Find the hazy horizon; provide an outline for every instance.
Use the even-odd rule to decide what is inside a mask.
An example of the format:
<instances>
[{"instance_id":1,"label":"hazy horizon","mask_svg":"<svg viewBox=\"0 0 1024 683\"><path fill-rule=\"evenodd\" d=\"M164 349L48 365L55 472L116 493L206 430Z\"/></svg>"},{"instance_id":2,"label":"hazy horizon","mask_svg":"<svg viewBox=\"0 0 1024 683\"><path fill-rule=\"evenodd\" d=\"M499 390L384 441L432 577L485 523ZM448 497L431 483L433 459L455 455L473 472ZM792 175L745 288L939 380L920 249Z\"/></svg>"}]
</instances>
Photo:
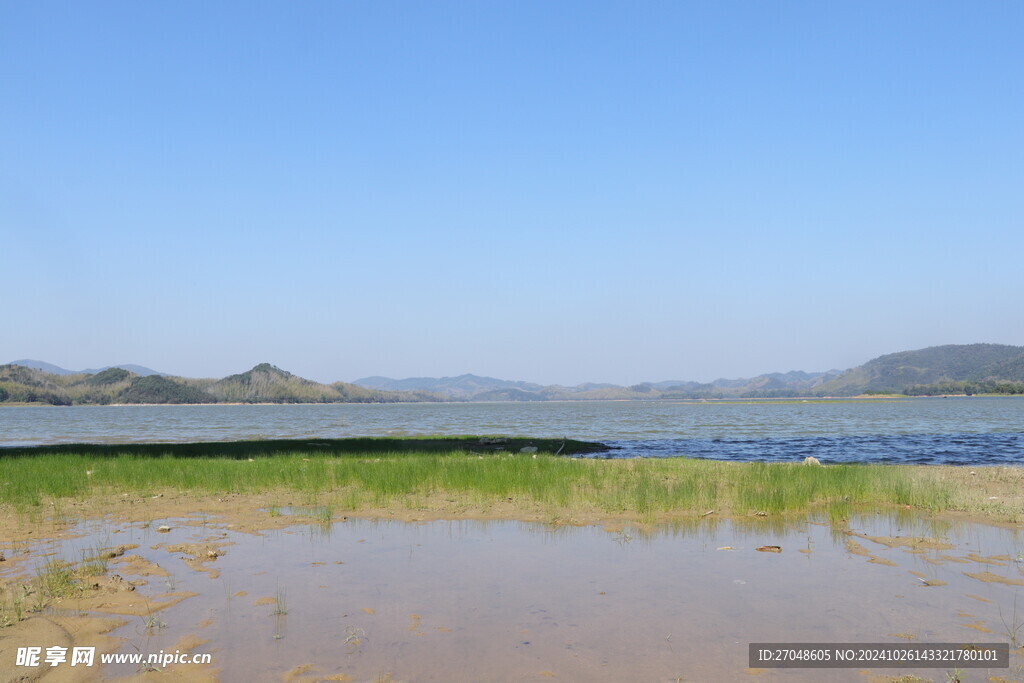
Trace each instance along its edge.
<instances>
[{"instance_id":1,"label":"hazy horizon","mask_svg":"<svg viewBox=\"0 0 1024 683\"><path fill-rule=\"evenodd\" d=\"M719 379L737 379L775 373L785 373L793 371L801 371L809 373L821 373L837 370L844 370L849 368L830 368L826 370L811 370L796 368L788 370L768 370L747 376L720 376L705 380L696 380L692 378L669 377L651 378L627 384L612 382L601 378L584 380L570 384L512 377L500 377L470 370L446 375L411 375L405 376L381 375L362 375L350 378L320 378L304 376L269 360L259 362L268 363L281 369L321 383L331 383L339 381L352 383L358 380L373 377L382 377L396 380L426 378L452 378L464 375L471 375L503 380L527 382L547 386L551 385L574 386L585 383L606 384L618 384L628 386L646 382L681 381L694 381L709 382ZM56 366L64 370L79 372L109 367L140 366L166 375L193 378L220 378L245 372L252 369L257 363L244 368L223 372L213 375L199 375L191 373L176 373L142 363L93 364L88 367L69 367L40 358L31 358L26 356L17 360L45 363Z\"/></svg>"},{"instance_id":2,"label":"hazy horizon","mask_svg":"<svg viewBox=\"0 0 1024 683\"><path fill-rule=\"evenodd\" d=\"M1024 192L1023 3L860 3L402 3L385 1L335 3L5 3L0 15L0 236L3 249L0 358L34 358L74 370L125 361L189 377L223 377L266 362L317 381L473 374L545 384L614 383L751 377L770 372L844 370L886 353L940 345L984 342L1024 345Z\"/></svg>"},{"instance_id":3,"label":"hazy horizon","mask_svg":"<svg viewBox=\"0 0 1024 683\"><path fill-rule=\"evenodd\" d=\"M353 383L358 380L374 377L378 377L395 380L416 379L437 379L454 378L464 375L471 375L509 381L519 381L548 386L554 385L575 386L586 383L597 384L616 384L622 386L670 381L710 383L717 380L748 379L767 374L785 374L789 372L804 372L810 374L846 371L878 356L874 356L847 367L834 367L825 369L792 368L785 370L766 370L748 375L721 375L707 379L701 379L689 377L664 377L650 378L628 383L614 382L600 378L593 378L569 384L518 377L505 377L476 372L470 370L446 375L409 375L405 376L383 375L364 375L348 378L321 378L302 375L269 360L260 361L260 363L268 363L280 369L318 382L327 384L339 381ZM79 372L107 367L139 366L168 375L192 378L212 378L217 379L251 370L257 363L244 368L219 373L215 375L203 375L169 372L161 368L150 366L144 363L124 363L97 365L92 365L86 368L69 367L43 359L26 356L17 360L45 363L67 370ZM917 350L915 349L900 349L889 353ZM977 343L999 343L997 342L973 342Z\"/></svg>"}]
</instances>

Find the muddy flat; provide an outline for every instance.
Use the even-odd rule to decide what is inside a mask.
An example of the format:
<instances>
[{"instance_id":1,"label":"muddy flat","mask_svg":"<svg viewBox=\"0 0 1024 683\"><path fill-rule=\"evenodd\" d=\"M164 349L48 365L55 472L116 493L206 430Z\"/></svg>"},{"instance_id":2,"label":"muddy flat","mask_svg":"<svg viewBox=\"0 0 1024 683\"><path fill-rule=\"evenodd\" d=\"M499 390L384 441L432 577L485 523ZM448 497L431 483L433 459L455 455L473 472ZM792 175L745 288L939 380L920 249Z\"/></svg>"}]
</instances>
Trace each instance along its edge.
<instances>
[{"instance_id":1,"label":"muddy flat","mask_svg":"<svg viewBox=\"0 0 1024 683\"><path fill-rule=\"evenodd\" d=\"M121 653L181 650L211 653L212 665L174 664L147 672L136 665L108 665L95 671L102 679L177 676L225 680L494 680L707 680L884 680L886 676L914 674L935 680L938 670L893 669L829 671L796 669L747 670L748 642L1007 642L1015 599L1024 617L1024 541L1019 531L971 523L927 521L913 516L863 516L835 526L813 520L703 519L672 525L558 525L496 520L410 522L358 519L313 524L278 510L269 529L257 530L226 515L185 516L138 523L96 520L69 525L58 538L6 544L5 552L19 561L0 564L0 574L9 588L28 581L41 563L56 557L81 558L83 549L110 546L128 549L109 562L106 581L132 588L87 592L4 629L2 634L49 633L39 619L84 619L93 625L76 640ZM0 643L1 670L34 673L8 666L12 654ZM988 673L1020 681L1020 668ZM1013 666L1024 663L1018 650Z\"/></svg>"}]
</instances>

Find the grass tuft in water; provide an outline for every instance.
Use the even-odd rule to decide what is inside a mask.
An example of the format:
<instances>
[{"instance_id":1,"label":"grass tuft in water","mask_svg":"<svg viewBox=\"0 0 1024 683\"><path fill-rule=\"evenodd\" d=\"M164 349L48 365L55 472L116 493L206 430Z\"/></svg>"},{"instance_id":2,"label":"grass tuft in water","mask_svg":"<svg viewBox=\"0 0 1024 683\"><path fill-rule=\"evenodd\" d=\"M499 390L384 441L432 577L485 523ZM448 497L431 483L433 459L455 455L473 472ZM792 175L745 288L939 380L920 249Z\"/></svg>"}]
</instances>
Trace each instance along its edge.
<instances>
[{"instance_id":1,"label":"grass tuft in water","mask_svg":"<svg viewBox=\"0 0 1024 683\"><path fill-rule=\"evenodd\" d=\"M52 559L48 559L46 563L37 573L35 580L36 595L40 598L63 598L77 595L80 591L79 584L74 565L70 563ZM39 603L40 610L42 605Z\"/></svg>"},{"instance_id":2,"label":"grass tuft in water","mask_svg":"<svg viewBox=\"0 0 1024 683\"><path fill-rule=\"evenodd\" d=\"M286 599L286 593L283 589L278 589L275 596L274 609L271 614L275 616L284 616L288 614L288 611Z\"/></svg>"}]
</instances>

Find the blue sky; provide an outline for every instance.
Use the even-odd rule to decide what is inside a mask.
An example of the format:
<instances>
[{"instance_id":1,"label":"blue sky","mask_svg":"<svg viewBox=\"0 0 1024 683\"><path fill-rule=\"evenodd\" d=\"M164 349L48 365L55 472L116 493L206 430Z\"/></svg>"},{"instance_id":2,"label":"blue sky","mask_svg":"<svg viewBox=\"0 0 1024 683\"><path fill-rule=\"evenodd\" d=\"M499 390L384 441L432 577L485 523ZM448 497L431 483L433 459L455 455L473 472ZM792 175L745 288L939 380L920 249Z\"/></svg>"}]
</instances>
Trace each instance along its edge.
<instances>
[{"instance_id":1,"label":"blue sky","mask_svg":"<svg viewBox=\"0 0 1024 683\"><path fill-rule=\"evenodd\" d=\"M265 361L320 381L472 373L549 383L738 377L773 371L848 368L883 353L946 343L1024 343L1024 4L1017 2L17 2L2 0L0 14L0 362L29 357L73 368L132 362L187 376L223 376Z\"/></svg>"}]
</instances>

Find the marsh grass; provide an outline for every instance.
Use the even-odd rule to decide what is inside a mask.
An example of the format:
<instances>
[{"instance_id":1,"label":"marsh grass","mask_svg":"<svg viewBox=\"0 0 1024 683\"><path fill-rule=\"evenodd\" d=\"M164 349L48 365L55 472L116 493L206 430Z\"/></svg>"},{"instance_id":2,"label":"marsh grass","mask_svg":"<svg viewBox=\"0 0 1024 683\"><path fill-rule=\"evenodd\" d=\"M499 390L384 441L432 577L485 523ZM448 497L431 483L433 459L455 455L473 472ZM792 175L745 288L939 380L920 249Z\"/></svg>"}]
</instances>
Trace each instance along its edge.
<instances>
[{"instance_id":1,"label":"marsh grass","mask_svg":"<svg viewBox=\"0 0 1024 683\"><path fill-rule=\"evenodd\" d=\"M167 623L161 620L154 614L150 613L142 618L145 631L147 635L151 635L160 630L167 627Z\"/></svg>"},{"instance_id":2,"label":"marsh grass","mask_svg":"<svg viewBox=\"0 0 1024 683\"><path fill-rule=\"evenodd\" d=\"M104 575L108 569L109 559L113 556L108 548L101 545L82 549L80 562L74 563L50 557L35 569L34 575L26 582L17 581L0 585L0 627L9 626L24 619L27 612L40 613L48 606L63 599L81 596L95 577Z\"/></svg>"},{"instance_id":3,"label":"marsh grass","mask_svg":"<svg viewBox=\"0 0 1024 683\"><path fill-rule=\"evenodd\" d=\"M99 547L82 551L82 561L77 564L49 557L45 563L38 567L30 581L23 584L13 583L6 586L10 593L9 599L0 592L0 625L10 625L22 620L26 612L41 613L48 605L63 599L79 596L84 592L83 582L89 578L104 574L107 569L107 557ZM29 597L31 601L26 610L26 601Z\"/></svg>"},{"instance_id":4,"label":"marsh grass","mask_svg":"<svg viewBox=\"0 0 1024 683\"><path fill-rule=\"evenodd\" d=\"M24 618L25 611L24 602L26 595L24 587L20 585L12 584L8 590L0 589L0 628L10 626L20 621Z\"/></svg>"},{"instance_id":5,"label":"marsh grass","mask_svg":"<svg viewBox=\"0 0 1024 683\"><path fill-rule=\"evenodd\" d=\"M84 575L91 576L100 576L106 573L108 568L109 560L108 552L99 548L82 549L82 560L79 566L79 572Z\"/></svg>"},{"instance_id":6,"label":"marsh grass","mask_svg":"<svg viewBox=\"0 0 1024 683\"><path fill-rule=\"evenodd\" d=\"M286 592L279 588L275 595L274 609L271 614L274 616L286 616L288 612L286 597Z\"/></svg>"},{"instance_id":7,"label":"marsh grass","mask_svg":"<svg viewBox=\"0 0 1024 683\"><path fill-rule=\"evenodd\" d=\"M328 527L333 523L334 515L334 506L329 504L317 506L314 510L314 519L319 525Z\"/></svg>"},{"instance_id":8,"label":"marsh grass","mask_svg":"<svg viewBox=\"0 0 1024 683\"><path fill-rule=\"evenodd\" d=\"M24 617L24 599L25 597L24 592L16 588L12 596L11 605L12 613L15 621L21 621Z\"/></svg>"},{"instance_id":9,"label":"marsh grass","mask_svg":"<svg viewBox=\"0 0 1024 683\"><path fill-rule=\"evenodd\" d=\"M1004 616L1001 606L997 606L1000 618L1004 627L1004 632L1007 637L1012 648L1018 648L1021 644L1021 639L1020 632L1024 627L1024 623L1018 615L1017 602L1018 596L1015 592L1012 610L1010 616Z\"/></svg>"},{"instance_id":10,"label":"marsh grass","mask_svg":"<svg viewBox=\"0 0 1024 683\"><path fill-rule=\"evenodd\" d=\"M77 595L80 591L79 579L80 575L73 564L50 558L37 572L35 579L36 595L40 598L63 598Z\"/></svg>"},{"instance_id":11,"label":"marsh grass","mask_svg":"<svg viewBox=\"0 0 1024 683\"><path fill-rule=\"evenodd\" d=\"M461 450L442 453L392 452L337 455L296 453L253 458L147 456L129 453L117 456L60 453L7 459L0 480L0 501L30 515L39 513L42 502L168 490L199 494L246 494L290 490L317 504L315 518L330 525L337 505L346 510L394 507L417 508L429 500L444 499L450 507L487 506L506 502L562 512L577 510L639 516L730 511L735 514L822 511L834 520L846 518L854 509L874 505L905 506L934 511L958 509L960 492L953 483L906 466L862 465L807 466L800 464L734 463L683 458L663 459L601 460L499 453L482 455Z\"/></svg>"}]
</instances>

